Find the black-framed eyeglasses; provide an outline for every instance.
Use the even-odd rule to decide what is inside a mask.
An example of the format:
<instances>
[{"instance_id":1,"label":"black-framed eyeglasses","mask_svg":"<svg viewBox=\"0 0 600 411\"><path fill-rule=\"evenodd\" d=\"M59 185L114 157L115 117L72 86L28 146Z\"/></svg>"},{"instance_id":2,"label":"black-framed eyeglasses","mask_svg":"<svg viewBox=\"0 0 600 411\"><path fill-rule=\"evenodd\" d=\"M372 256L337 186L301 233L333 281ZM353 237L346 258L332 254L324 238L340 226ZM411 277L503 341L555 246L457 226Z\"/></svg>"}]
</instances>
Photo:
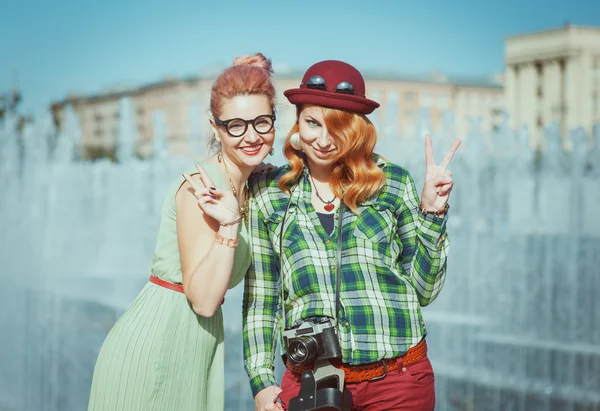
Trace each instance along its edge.
<instances>
[{"instance_id":1,"label":"black-framed eyeglasses","mask_svg":"<svg viewBox=\"0 0 600 411\"><path fill-rule=\"evenodd\" d=\"M231 137L240 137L244 135L248 128L248 124L252 124L255 131L260 134L265 134L271 131L273 128L276 118L275 114L270 115L261 115L251 120L245 120L240 118L236 118L223 121L217 118L213 118L217 126L224 126Z\"/></svg>"},{"instance_id":2,"label":"black-framed eyeglasses","mask_svg":"<svg viewBox=\"0 0 600 411\"><path fill-rule=\"evenodd\" d=\"M332 89L327 88L326 81L320 76L316 75L311 77L305 82L301 83L300 86L305 85L306 88L313 89L328 91L332 91ZM339 83L333 91L339 93L346 94L358 95L364 97L366 96L354 91L354 86L350 82L344 81Z\"/></svg>"}]
</instances>

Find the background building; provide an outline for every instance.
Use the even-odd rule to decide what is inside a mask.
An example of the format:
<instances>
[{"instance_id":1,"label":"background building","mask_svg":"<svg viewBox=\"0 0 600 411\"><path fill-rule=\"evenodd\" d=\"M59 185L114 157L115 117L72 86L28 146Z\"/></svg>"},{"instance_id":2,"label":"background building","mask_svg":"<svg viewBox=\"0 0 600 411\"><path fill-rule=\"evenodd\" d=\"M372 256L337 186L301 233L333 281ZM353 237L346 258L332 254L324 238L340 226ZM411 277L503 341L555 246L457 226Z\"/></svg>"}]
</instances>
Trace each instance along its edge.
<instances>
[{"instance_id":1,"label":"background building","mask_svg":"<svg viewBox=\"0 0 600 411\"><path fill-rule=\"evenodd\" d=\"M84 159L92 159L100 157L114 157L118 146L119 104L122 97L130 97L135 115L136 151L140 157L145 158L152 154L153 114L159 112L164 115L169 153L176 155L186 152L189 148L191 138L205 139L211 135L207 119L209 111L210 87L216 77L212 75L181 79L169 79L137 88L125 89L92 96L71 96L51 106L58 128L63 122L66 108L70 105L79 118L81 133L81 154ZM455 119L454 128L455 135L466 135L470 118L477 117L481 119L484 130L489 130L498 125L504 105L501 79L452 79L437 73L422 77L410 77L386 73L366 73L368 96L382 105L371 117L375 124L386 124L385 129L379 129L382 138L413 137L422 132L425 125L433 132L442 129L444 113L451 113ZM278 91L277 106L278 119L277 123L278 137L283 138L295 120L295 110L283 95L284 90L299 86L303 72L275 74L276 87Z\"/></svg>"},{"instance_id":2,"label":"background building","mask_svg":"<svg viewBox=\"0 0 600 411\"><path fill-rule=\"evenodd\" d=\"M508 38L505 45L506 77L505 89L507 110L511 115L511 127L528 126L536 144L543 143L543 129L555 123L560 127L565 147L569 147L568 131L582 126L588 134L592 134L593 126L600 121L600 27L580 27L568 25L557 29L518 35Z\"/></svg>"}]
</instances>

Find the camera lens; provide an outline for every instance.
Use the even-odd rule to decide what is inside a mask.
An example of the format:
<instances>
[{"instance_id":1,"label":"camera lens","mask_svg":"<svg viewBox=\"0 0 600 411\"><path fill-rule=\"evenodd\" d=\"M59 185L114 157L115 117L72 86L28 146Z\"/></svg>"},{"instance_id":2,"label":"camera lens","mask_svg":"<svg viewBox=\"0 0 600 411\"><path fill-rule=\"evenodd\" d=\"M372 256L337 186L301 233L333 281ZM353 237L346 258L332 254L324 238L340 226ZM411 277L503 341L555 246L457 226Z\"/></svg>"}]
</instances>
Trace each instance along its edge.
<instances>
[{"instance_id":1,"label":"camera lens","mask_svg":"<svg viewBox=\"0 0 600 411\"><path fill-rule=\"evenodd\" d=\"M313 359L318 349L317 342L313 337L307 336L301 336L291 341L288 346L288 354L292 363L301 364L309 361Z\"/></svg>"}]
</instances>

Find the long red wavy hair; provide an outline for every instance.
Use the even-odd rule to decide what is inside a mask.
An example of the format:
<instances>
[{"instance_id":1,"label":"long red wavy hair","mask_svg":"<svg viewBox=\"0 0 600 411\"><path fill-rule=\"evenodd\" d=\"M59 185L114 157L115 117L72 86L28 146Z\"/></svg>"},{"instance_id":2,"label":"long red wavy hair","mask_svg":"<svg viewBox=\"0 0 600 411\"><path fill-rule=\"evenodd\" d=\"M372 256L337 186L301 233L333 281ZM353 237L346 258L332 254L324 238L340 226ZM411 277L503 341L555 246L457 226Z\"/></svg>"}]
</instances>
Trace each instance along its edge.
<instances>
[{"instance_id":1,"label":"long red wavy hair","mask_svg":"<svg viewBox=\"0 0 600 411\"><path fill-rule=\"evenodd\" d=\"M385 183L385 174L377 165L373 157L377 136L374 125L366 116L330 108L321 107L325 124L329 133L335 141L338 149L329 181L330 186L333 192L338 198L342 198L347 206L356 213L360 203L374 196L382 187ZM303 172L305 165L300 151L296 150L291 146L290 137L300 129L297 121L286 138L284 145L284 154L290 164L291 170L280 178L278 185L282 191L289 192L291 187L299 178ZM302 106L297 106L297 120L302 110Z\"/></svg>"}]
</instances>

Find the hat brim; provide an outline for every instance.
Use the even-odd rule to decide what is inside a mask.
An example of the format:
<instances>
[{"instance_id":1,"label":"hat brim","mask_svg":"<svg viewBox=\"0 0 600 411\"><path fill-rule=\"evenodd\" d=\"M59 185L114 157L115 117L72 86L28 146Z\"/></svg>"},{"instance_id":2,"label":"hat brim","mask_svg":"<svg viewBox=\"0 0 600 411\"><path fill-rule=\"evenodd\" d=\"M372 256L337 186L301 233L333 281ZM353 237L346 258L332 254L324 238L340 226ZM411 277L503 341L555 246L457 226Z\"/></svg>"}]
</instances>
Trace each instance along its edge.
<instances>
[{"instance_id":1,"label":"hat brim","mask_svg":"<svg viewBox=\"0 0 600 411\"><path fill-rule=\"evenodd\" d=\"M370 114L381 105L374 101L361 96L341 93L337 93L321 90L300 88L284 90L284 94L292 104L296 105L305 104L310 104L347 111L362 114Z\"/></svg>"}]
</instances>

